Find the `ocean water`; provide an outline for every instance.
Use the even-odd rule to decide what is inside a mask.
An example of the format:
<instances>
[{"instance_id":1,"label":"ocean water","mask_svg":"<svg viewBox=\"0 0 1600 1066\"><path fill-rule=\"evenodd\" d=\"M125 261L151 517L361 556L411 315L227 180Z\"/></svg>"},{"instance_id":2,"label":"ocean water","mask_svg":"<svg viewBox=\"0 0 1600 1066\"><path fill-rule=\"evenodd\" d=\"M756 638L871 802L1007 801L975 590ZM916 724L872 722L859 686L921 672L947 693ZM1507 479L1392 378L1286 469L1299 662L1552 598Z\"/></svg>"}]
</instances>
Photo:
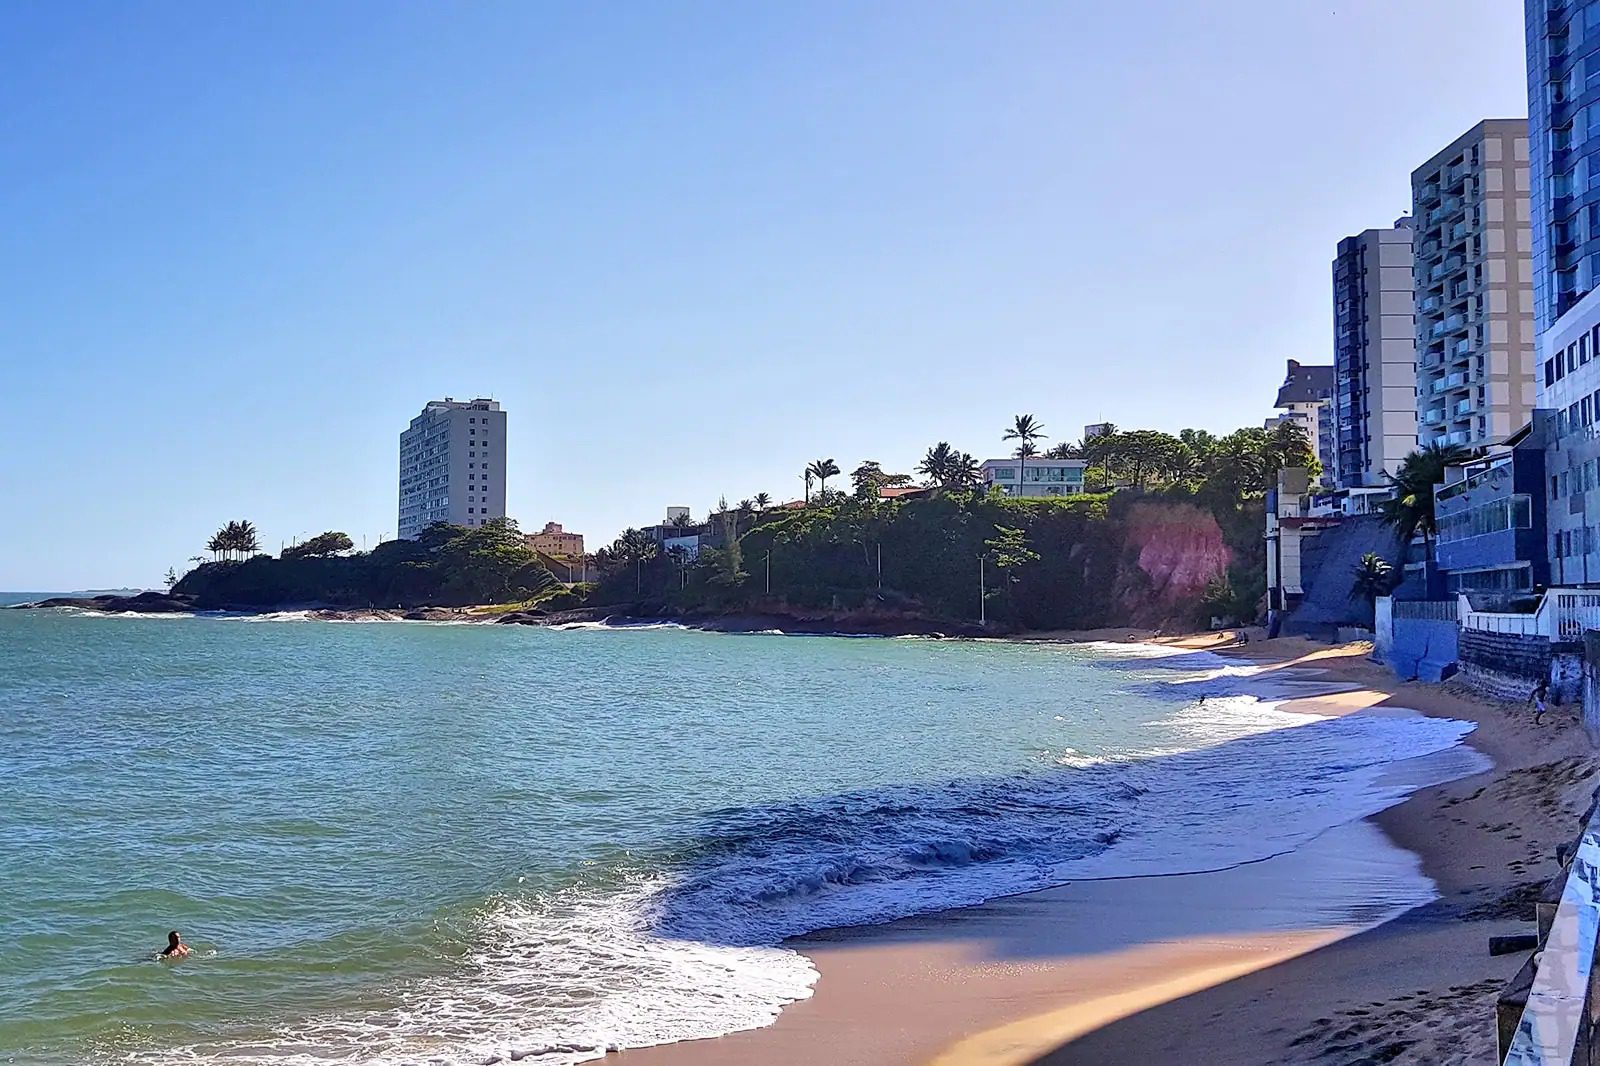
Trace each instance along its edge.
<instances>
[{"instance_id":1,"label":"ocean water","mask_svg":"<svg viewBox=\"0 0 1600 1066\"><path fill-rule=\"evenodd\" d=\"M812 990L817 973L783 938L829 926L879 922L1078 879L1224 868L1286 851L1401 799L1424 778L1401 771L1458 750L1470 724L1402 715L1306 716L1278 706L1313 682L1268 675L1212 655L1097 646L707 634L666 627L622 629L324 623L299 618L105 617L70 611L0 611L0 1063L463 1064L513 1060L563 1066L629 1048L761 1026ZM178 965L151 961L170 927L182 929L197 953Z\"/></svg>"}]
</instances>

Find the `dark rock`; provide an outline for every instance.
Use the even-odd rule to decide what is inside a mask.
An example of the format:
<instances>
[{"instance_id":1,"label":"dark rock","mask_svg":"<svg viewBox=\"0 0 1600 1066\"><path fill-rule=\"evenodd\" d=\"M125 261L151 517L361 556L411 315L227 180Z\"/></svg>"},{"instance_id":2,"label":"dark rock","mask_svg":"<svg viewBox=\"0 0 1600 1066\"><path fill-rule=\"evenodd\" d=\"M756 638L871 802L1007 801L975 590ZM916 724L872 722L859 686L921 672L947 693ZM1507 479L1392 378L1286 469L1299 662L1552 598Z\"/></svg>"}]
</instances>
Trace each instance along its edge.
<instances>
[{"instance_id":1,"label":"dark rock","mask_svg":"<svg viewBox=\"0 0 1600 1066\"><path fill-rule=\"evenodd\" d=\"M54 598L18 606L26 608L59 608L63 607L102 611L108 613L183 613L197 610L195 602L191 597L151 591L129 596L107 595L75 598Z\"/></svg>"}]
</instances>

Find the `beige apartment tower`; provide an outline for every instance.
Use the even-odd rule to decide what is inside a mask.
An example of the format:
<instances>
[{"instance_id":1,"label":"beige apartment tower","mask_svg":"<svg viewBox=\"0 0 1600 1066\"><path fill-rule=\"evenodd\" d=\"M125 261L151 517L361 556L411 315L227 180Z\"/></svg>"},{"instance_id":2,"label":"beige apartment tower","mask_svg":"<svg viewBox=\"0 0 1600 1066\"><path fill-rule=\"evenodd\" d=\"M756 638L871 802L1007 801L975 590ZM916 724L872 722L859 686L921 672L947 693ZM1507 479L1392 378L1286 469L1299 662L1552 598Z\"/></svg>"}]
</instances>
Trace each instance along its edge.
<instances>
[{"instance_id":1,"label":"beige apartment tower","mask_svg":"<svg viewBox=\"0 0 1600 1066\"><path fill-rule=\"evenodd\" d=\"M1528 421L1535 402L1533 292L1529 206L1529 145L1526 119L1493 119L1480 122L1413 172L1413 235L1418 437L1421 444L1440 443L1476 448L1499 444Z\"/></svg>"},{"instance_id":2,"label":"beige apartment tower","mask_svg":"<svg viewBox=\"0 0 1600 1066\"><path fill-rule=\"evenodd\" d=\"M430 401L399 436L398 537L413 540L429 526L439 522L477 527L492 519L505 517L506 416L496 401L481 398L462 402L447 397L441 401Z\"/></svg>"}]
</instances>

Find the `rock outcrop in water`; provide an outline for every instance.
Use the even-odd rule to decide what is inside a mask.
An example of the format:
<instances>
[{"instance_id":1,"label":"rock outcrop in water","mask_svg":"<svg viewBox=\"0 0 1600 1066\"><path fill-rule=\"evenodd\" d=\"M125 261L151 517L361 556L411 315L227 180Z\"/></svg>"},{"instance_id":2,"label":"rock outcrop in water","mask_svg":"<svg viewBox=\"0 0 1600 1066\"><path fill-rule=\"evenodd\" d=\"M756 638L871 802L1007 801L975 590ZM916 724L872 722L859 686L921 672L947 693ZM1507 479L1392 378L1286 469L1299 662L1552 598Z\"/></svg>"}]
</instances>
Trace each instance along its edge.
<instances>
[{"instance_id":1,"label":"rock outcrop in water","mask_svg":"<svg viewBox=\"0 0 1600 1066\"><path fill-rule=\"evenodd\" d=\"M18 606L25 608L59 608L64 607L100 611L107 613L184 613L196 611L196 604L192 597L152 591L148 591L129 596L109 595L99 595L87 597L57 597Z\"/></svg>"}]
</instances>

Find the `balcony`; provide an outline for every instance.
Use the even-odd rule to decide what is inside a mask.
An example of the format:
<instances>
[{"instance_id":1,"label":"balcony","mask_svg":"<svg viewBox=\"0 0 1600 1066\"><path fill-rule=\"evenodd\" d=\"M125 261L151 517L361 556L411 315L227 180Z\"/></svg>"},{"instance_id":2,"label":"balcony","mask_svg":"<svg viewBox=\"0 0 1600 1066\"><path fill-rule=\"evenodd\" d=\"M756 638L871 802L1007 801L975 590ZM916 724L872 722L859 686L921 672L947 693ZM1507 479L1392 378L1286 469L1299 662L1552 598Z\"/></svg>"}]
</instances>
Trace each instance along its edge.
<instances>
[{"instance_id":1,"label":"balcony","mask_svg":"<svg viewBox=\"0 0 1600 1066\"><path fill-rule=\"evenodd\" d=\"M1417 251L1418 258L1423 259L1431 259L1441 254L1444 249L1442 242L1436 239L1429 239L1421 244Z\"/></svg>"},{"instance_id":2,"label":"balcony","mask_svg":"<svg viewBox=\"0 0 1600 1066\"><path fill-rule=\"evenodd\" d=\"M1439 200L1441 191L1439 184L1428 182L1417 187L1416 194L1416 200L1419 205L1425 205L1435 203Z\"/></svg>"},{"instance_id":3,"label":"balcony","mask_svg":"<svg viewBox=\"0 0 1600 1066\"><path fill-rule=\"evenodd\" d=\"M1449 349L1451 360L1470 357L1473 353L1475 345L1470 337L1464 337L1454 342Z\"/></svg>"},{"instance_id":4,"label":"balcony","mask_svg":"<svg viewBox=\"0 0 1600 1066\"><path fill-rule=\"evenodd\" d=\"M1458 241L1464 239L1471 234L1476 225L1471 219L1463 219L1455 224L1450 230L1450 234L1452 241Z\"/></svg>"},{"instance_id":5,"label":"balcony","mask_svg":"<svg viewBox=\"0 0 1600 1066\"><path fill-rule=\"evenodd\" d=\"M1444 184L1451 187L1459 184L1471 171L1471 167L1464 162L1446 169L1444 176Z\"/></svg>"},{"instance_id":6,"label":"balcony","mask_svg":"<svg viewBox=\"0 0 1600 1066\"><path fill-rule=\"evenodd\" d=\"M1443 423L1445 413L1443 408L1436 408L1428 410L1424 413L1421 420L1424 424L1431 425L1438 425Z\"/></svg>"},{"instance_id":7,"label":"balcony","mask_svg":"<svg viewBox=\"0 0 1600 1066\"><path fill-rule=\"evenodd\" d=\"M1473 409L1473 400L1469 398L1460 400L1454 405L1453 412L1454 416L1458 418L1469 415Z\"/></svg>"},{"instance_id":8,"label":"balcony","mask_svg":"<svg viewBox=\"0 0 1600 1066\"><path fill-rule=\"evenodd\" d=\"M1431 295L1418 302L1418 309L1425 313L1432 313L1437 311L1443 306L1443 298L1439 295Z\"/></svg>"}]
</instances>

